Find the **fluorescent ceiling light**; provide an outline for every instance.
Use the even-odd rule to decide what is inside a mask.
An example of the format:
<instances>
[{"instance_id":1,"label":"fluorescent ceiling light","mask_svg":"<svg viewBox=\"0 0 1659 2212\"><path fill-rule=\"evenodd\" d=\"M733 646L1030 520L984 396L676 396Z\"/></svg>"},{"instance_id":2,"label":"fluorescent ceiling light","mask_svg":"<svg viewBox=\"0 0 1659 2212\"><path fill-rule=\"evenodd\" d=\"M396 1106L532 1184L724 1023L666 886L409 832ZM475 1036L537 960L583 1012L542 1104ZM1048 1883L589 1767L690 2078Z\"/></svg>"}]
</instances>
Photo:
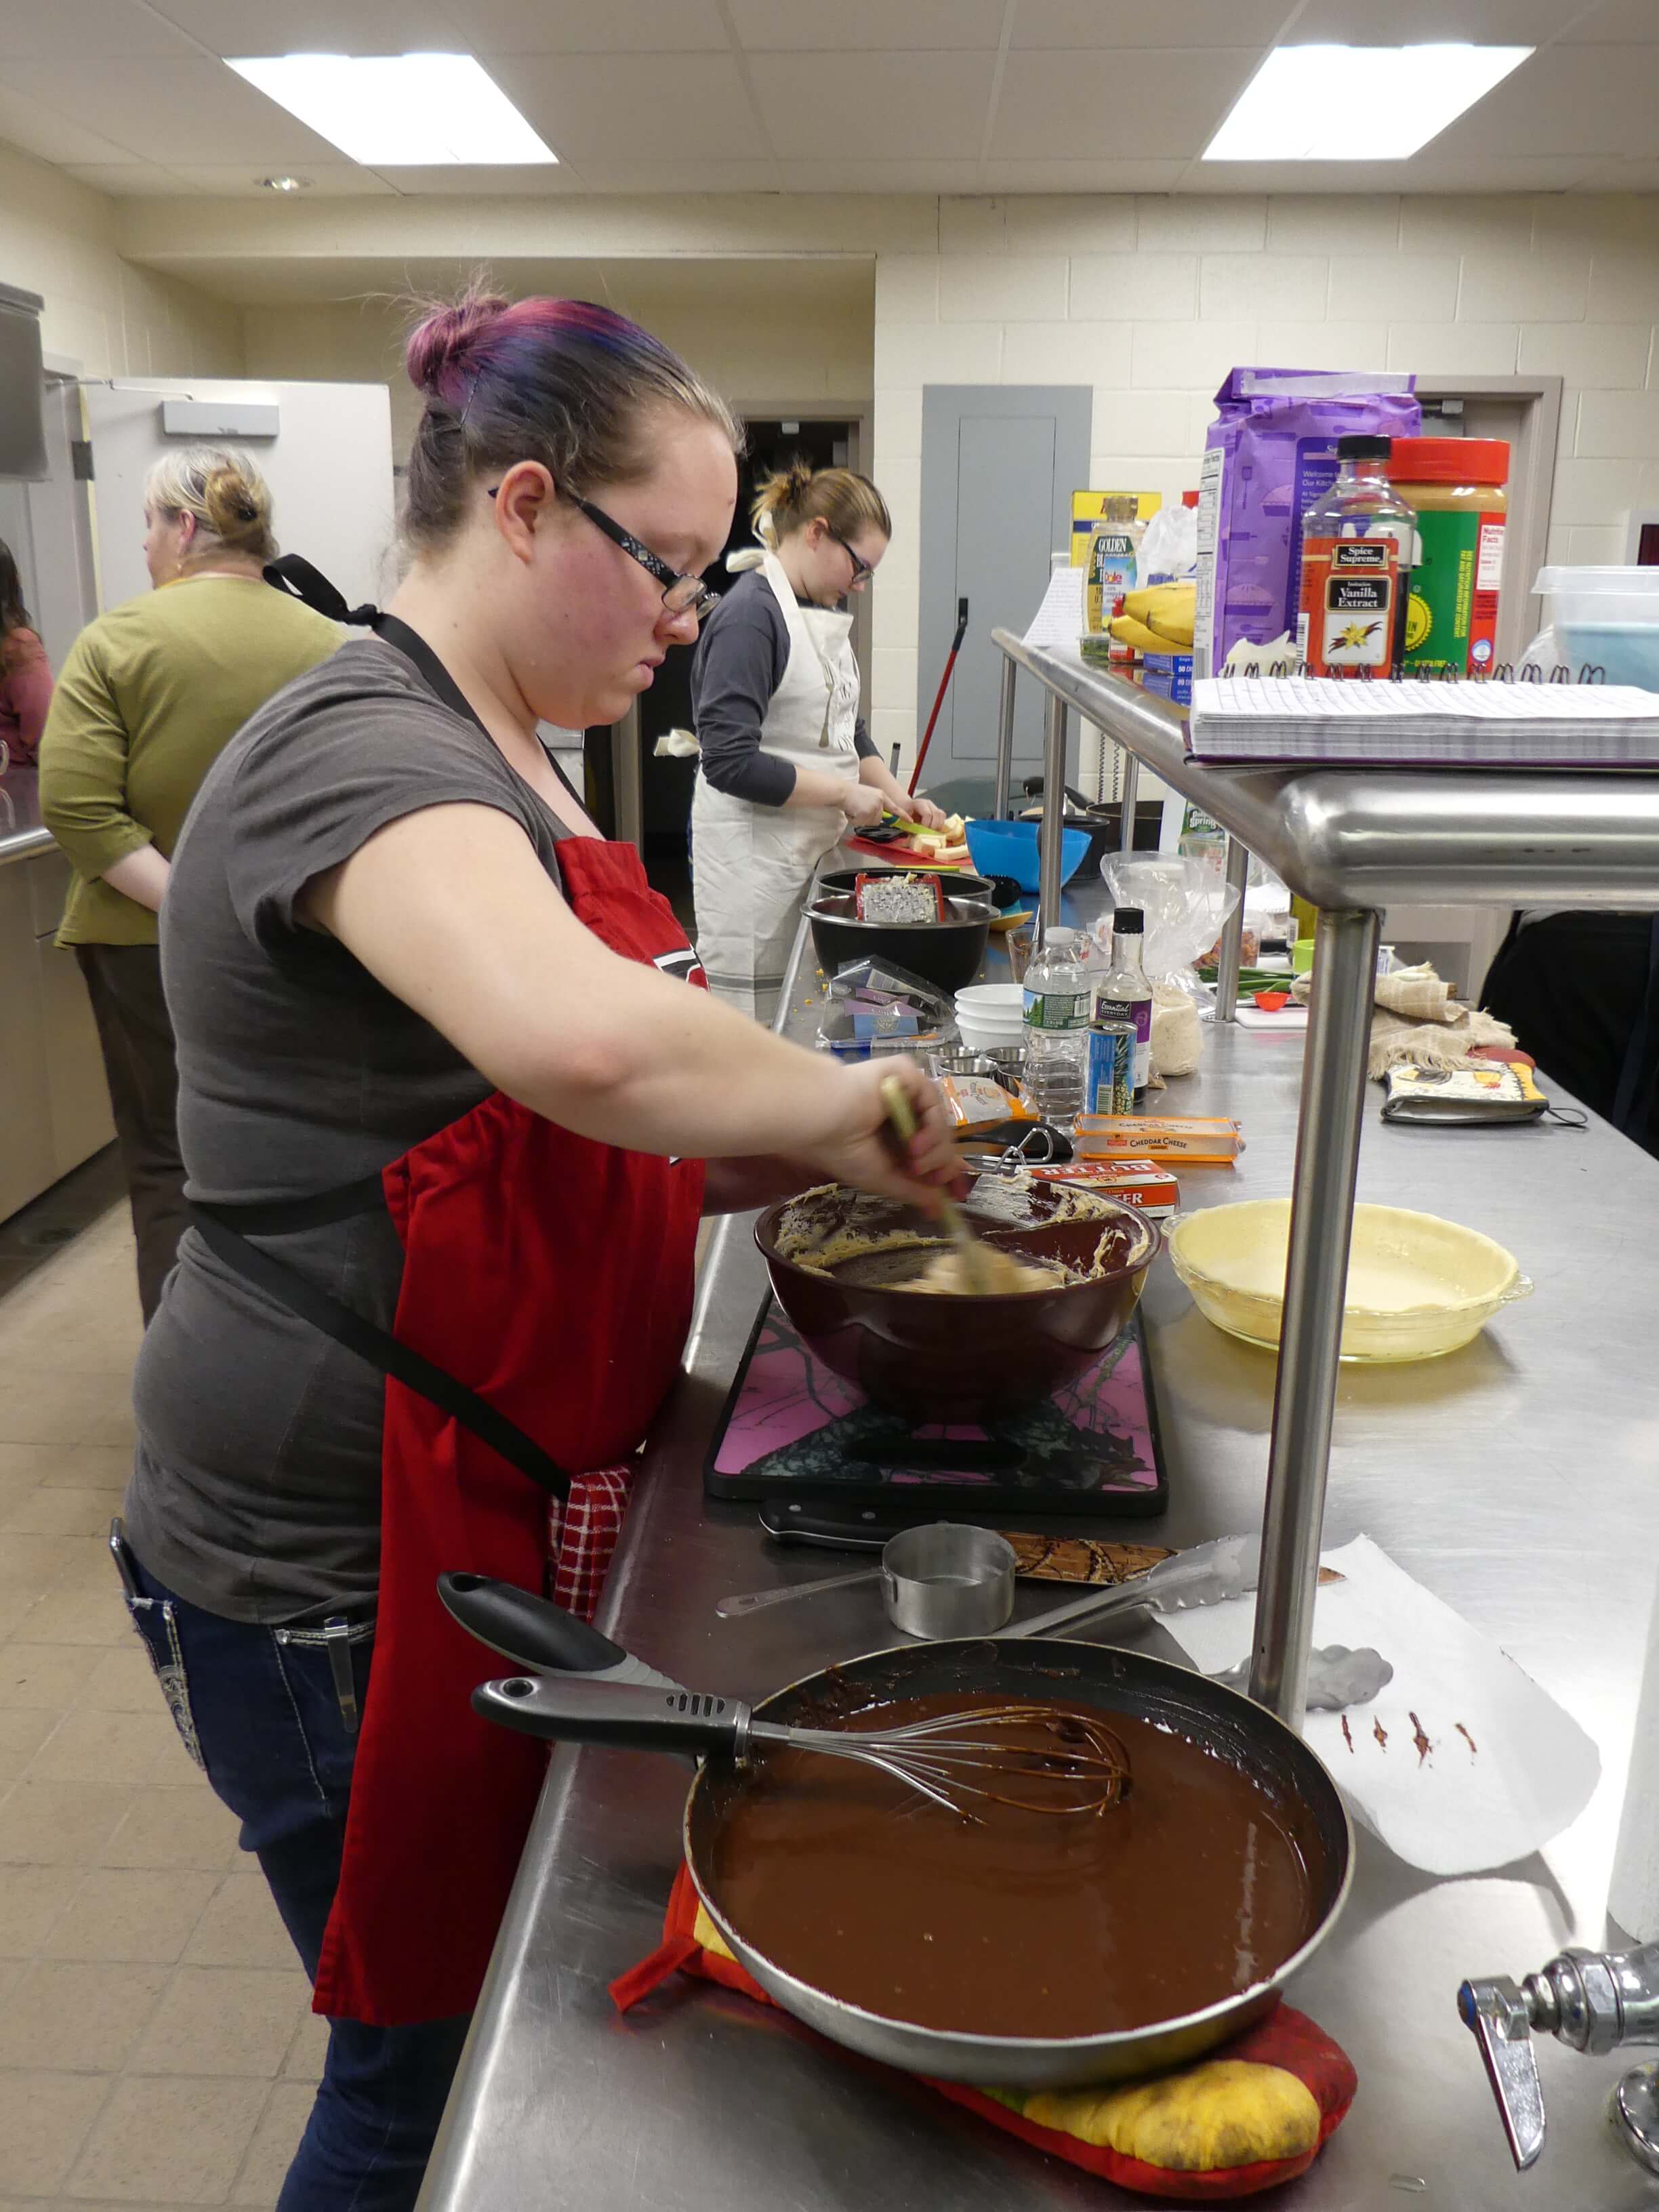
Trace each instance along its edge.
<instances>
[{"instance_id":1,"label":"fluorescent ceiling light","mask_svg":"<svg viewBox=\"0 0 1659 2212\"><path fill-rule=\"evenodd\" d=\"M1532 47L1427 44L1401 47L1304 45L1274 48L1245 89L1205 152L1206 161L1403 160L1420 149L1531 55Z\"/></svg>"},{"instance_id":2,"label":"fluorescent ceiling light","mask_svg":"<svg viewBox=\"0 0 1659 2212\"><path fill-rule=\"evenodd\" d=\"M231 69L353 160L370 167L556 163L557 159L472 56L464 54L415 53L377 58L305 53L264 58L228 59Z\"/></svg>"}]
</instances>

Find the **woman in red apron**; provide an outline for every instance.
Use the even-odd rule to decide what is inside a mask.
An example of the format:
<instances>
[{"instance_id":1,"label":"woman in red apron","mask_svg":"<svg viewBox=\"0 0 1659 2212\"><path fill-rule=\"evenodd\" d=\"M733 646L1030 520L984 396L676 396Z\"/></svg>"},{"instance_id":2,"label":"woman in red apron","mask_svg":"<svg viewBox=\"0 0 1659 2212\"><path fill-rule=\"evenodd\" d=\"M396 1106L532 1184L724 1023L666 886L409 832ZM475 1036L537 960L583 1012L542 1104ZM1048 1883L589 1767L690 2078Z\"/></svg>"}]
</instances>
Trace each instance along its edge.
<instances>
[{"instance_id":1,"label":"woman in red apron","mask_svg":"<svg viewBox=\"0 0 1659 2212\"><path fill-rule=\"evenodd\" d=\"M901 1062L923 1127L905 1170L886 1151L876 1071L833 1068L708 1000L684 937L629 848L600 840L536 736L538 720L572 729L619 719L672 645L695 635L704 570L725 543L735 495L734 428L724 404L636 325L582 303L471 298L414 333L408 365L427 398L406 480L410 571L373 631L274 698L230 745L204 785L176 856L163 922L163 972L179 1047L180 1129L194 1218L139 1361L136 1466L115 1547L132 1613L186 1743L241 1821L331 2025L323 2081L280 2202L284 2212L389 2212L412 2206L541 1780L536 1750L471 1714L479 1656L436 1600L436 1574L459 1567L542 1587L591 1613L625 1506L629 1466L677 1369L689 1316L698 1218L825 1176L914 1194L949 1175L952 1153L932 1085Z\"/></svg>"}]
</instances>

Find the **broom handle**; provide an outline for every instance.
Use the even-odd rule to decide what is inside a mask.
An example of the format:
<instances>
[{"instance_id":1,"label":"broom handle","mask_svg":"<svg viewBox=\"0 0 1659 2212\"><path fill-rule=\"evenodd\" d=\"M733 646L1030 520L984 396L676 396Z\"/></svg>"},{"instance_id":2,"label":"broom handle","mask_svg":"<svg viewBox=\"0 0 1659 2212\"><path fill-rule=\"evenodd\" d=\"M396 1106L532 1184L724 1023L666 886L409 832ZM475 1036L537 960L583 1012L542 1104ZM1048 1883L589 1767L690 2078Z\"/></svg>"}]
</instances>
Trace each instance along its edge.
<instances>
[{"instance_id":1,"label":"broom handle","mask_svg":"<svg viewBox=\"0 0 1659 2212\"><path fill-rule=\"evenodd\" d=\"M957 625L908 787L908 793L914 797L955 664L964 638L969 621L969 602L965 597L958 599Z\"/></svg>"}]
</instances>

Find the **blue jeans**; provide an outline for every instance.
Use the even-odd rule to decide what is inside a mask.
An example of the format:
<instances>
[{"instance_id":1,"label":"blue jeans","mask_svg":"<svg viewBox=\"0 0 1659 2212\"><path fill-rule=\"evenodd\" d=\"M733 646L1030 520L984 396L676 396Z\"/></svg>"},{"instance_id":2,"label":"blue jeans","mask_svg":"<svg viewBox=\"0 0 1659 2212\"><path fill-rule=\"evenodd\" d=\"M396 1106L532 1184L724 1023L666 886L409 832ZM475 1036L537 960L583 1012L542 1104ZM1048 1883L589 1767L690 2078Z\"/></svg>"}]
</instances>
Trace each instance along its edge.
<instances>
[{"instance_id":1,"label":"blue jeans","mask_svg":"<svg viewBox=\"0 0 1659 2212\"><path fill-rule=\"evenodd\" d=\"M356 1737L350 1703L361 1713L373 1656L373 1623L355 1626L333 1650L317 1627L275 1629L226 1620L179 1600L148 1574L128 1552L138 1596L126 1600L182 1737L216 1794L241 1819L241 1848L255 1853L307 1974L314 1982L324 1932L338 1881ZM469 2022L467 2016L386 2030L334 2018L317 2099L279 2199L278 2212L408 2212L414 2206ZM428 1940L429 1931L410 1930L411 1942Z\"/></svg>"}]
</instances>

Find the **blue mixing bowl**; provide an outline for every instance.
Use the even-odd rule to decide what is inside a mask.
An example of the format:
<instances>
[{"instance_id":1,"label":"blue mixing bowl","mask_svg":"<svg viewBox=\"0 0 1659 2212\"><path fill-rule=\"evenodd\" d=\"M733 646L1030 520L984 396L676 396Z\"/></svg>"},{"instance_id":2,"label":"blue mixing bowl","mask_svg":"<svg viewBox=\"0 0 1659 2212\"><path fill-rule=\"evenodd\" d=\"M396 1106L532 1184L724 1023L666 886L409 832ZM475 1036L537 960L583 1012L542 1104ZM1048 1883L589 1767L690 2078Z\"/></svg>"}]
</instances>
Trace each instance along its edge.
<instances>
[{"instance_id":1,"label":"blue mixing bowl","mask_svg":"<svg viewBox=\"0 0 1659 2212\"><path fill-rule=\"evenodd\" d=\"M1004 820L972 820L966 824L966 838L974 867L982 876L1003 875L1014 878L1026 893L1040 890L1038 836L1040 825L1034 822ZM1061 832L1061 882L1069 882L1082 866L1091 842L1089 831L1066 829Z\"/></svg>"}]
</instances>

